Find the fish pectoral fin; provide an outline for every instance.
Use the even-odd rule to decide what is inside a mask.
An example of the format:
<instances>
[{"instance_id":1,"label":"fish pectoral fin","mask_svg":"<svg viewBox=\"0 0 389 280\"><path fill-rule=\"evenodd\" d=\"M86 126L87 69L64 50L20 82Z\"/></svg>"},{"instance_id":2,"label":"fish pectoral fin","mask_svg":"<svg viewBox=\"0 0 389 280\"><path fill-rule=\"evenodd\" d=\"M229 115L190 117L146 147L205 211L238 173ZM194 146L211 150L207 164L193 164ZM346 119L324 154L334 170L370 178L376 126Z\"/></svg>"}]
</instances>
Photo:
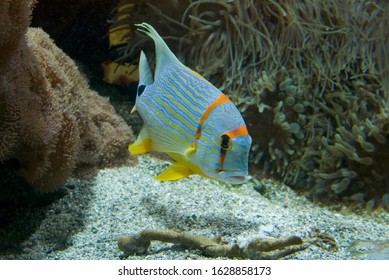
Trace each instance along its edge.
<instances>
[{"instance_id":1,"label":"fish pectoral fin","mask_svg":"<svg viewBox=\"0 0 389 280\"><path fill-rule=\"evenodd\" d=\"M129 145L128 149L132 155L138 155L150 152L152 149L152 141L149 135L147 128L143 126L139 134L137 139L133 144Z\"/></svg>"},{"instance_id":2,"label":"fish pectoral fin","mask_svg":"<svg viewBox=\"0 0 389 280\"><path fill-rule=\"evenodd\" d=\"M192 153L191 143L189 143L174 131L167 129L163 129L152 127L147 127L148 130L153 141L153 150L160 152L174 153L186 156Z\"/></svg>"},{"instance_id":3,"label":"fish pectoral fin","mask_svg":"<svg viewBox=\"0 0 389 280\"><path fill-rule=\"evenodd\" d=\"M169 168L159 175L155 177L155 179L160 181L177 180L187 177L195 173L192 170L186 166L176 162L172 165Z\"/></svg>"}]
</instances>

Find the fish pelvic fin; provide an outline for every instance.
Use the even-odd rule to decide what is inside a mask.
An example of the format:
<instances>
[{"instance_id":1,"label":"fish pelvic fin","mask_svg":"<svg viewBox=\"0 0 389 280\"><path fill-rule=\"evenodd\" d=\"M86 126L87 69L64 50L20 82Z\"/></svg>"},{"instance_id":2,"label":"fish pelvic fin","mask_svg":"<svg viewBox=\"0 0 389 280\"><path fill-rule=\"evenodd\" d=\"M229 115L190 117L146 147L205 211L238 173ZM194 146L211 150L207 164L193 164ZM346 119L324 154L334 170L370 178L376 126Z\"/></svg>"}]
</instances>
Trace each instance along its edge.
<instances>
[{"instance_id":1,"label":"fish pelvic fin","mask_svg":"<svg viewBox=\"0 0 389 280\"><path fill-rule=\"evenodd\" d=\"M129 145L128 149L132 155L138 155L150 152L152 149L152 141L145 126L143 126L139 134L137 139L133 144Z\"/></svg>"},{"instance_id":2,"label":"fish pelvic fin","mask_svg":"<svg viewBox=\"0 0 389 280\"><path fill-rule=\"evenodd\" d=\"M179 180L187 177L195 173L191 170L191 169L184 165L180 163L177 162L172 165L166 170L163 173L153 178L160 181Z\"/></svg>"},{"instance_id":3,"label":"fish pelvic fin","mask_svg":"<svg viewBox=\"0 0 389 280\"><path fill-rule=\"evenodd\" d=\"M134 24L138 27L138 31L139 31L144 33L154 40L156 52L156 61L155 78L158 77L162 70L165 66L173 63L178 64L182 64L173 53L158 33L150 24L144 22L140 24Z\"/></svg>"}]
</instances>

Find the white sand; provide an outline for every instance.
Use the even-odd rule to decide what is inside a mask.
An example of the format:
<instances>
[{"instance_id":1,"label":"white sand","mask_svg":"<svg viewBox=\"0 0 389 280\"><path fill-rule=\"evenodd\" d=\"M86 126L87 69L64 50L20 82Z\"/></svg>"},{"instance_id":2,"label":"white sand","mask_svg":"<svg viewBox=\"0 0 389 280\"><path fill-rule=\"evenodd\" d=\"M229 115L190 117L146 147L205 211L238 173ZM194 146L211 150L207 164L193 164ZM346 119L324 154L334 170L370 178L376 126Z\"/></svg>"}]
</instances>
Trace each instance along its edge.
<instances>
[{"instance_id":1,"label":"white sand","mask_svg":"<svg viewBox=\"0 0 389 280\"><path fill-rule=\"evenodd\" d=\"M350 245L356 240L389 241L389 214L362 215L350 214L346 216L339 212L331 211L326 207L321 207L296 194L287 187L274 185L270 180L255 183L264 184L269 194L267 199L254 190L254 179L239 187L234 187L198 176L194 176L175 182L159 182L152 178L168 166L167 162L146 155L139 157L139 164L134 167L110 169L101 171L94 181L88 184L73 181L69 182L66 195L51 205L37 230L21 246L23 251L19 254L12 254L1 258L64 259L119 259L124 255L117 249L117 241L120 236L139 233L142 229L172 229L212 237L219 235L227 242L240 242L262 236L278 237L296 235L302 238L308 237L312 228L317 228L335 238L339 246L338 251L328 251L313 246L302 252L289 256L288 259L337 259L360 258L388 258L389 254L387 243L366 253L356 255L355 251L371 250L359 245L349 250ZM201 252L162 242L155 242L150 248L148 255L130 256L129 259L207 259ZM368 243L373 248L375 243Z\"/></svg>"}]
</instances>

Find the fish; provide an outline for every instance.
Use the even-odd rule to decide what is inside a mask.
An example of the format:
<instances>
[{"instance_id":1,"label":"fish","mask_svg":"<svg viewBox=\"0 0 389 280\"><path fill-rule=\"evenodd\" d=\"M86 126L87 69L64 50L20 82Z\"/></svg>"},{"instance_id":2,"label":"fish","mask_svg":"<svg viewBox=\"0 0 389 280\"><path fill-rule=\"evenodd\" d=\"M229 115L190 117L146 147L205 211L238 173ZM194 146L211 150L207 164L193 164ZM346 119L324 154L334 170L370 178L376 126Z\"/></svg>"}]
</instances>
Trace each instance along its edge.
<instances>
[{"instance_id":1,"label":"fish","mask_svg":"<svg viewBox=\"0 0 389 280\"><path fill-rule=\"evenodd\" d=\"M145 53L141 51L139 62L139 80L134 107L132 111L138 111L144 123L135 142L128 147L131 154L138 155L154 151L167 153L175 162L154 179L162 181L179 180L194 174L233 184L242 184L247 180L248 172L248 156L252 141L243 118L234 103L223 93L198 73L181 63L158 33L150 24L144 22L136 25L139 31L146 34L154 41L156 56L154 74L152 72Z\"/></svg>"}]
</instances>

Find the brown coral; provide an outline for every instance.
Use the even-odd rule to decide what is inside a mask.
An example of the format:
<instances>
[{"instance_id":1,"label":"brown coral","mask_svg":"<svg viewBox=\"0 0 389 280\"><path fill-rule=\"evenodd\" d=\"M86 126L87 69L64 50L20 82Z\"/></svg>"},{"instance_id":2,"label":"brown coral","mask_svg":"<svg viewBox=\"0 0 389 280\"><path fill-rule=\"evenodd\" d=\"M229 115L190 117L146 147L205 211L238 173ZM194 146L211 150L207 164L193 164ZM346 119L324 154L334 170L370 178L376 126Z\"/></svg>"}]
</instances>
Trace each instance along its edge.
<instances>
[{"instance_id":1,"label":"brown coral","mask_svg":"<svg viewBox=\"0 0 389 280\"><path fill-rule=\"evenodd\" d=\"M212 239L202 236L178 232L171 230L143 230L138 234L130 236L123 236L119 238L118 245L119 249L123 251L126 255L141 254L145 254L150 246L152 241L156 240L159 241L183 245L187 247L201 250L207 255L213 257L223 257L243 259L279 259L306 249L309 247L310 243L304 243L302 239L296 236L292 236L284 238L275 239L267 238L260 238L252 240L244 244L238 244L234 243L230 244L223 242L222 238L218 236Z\"/></svg>"},{"instance_id":2,"label":"brown coral","mask_svg":"<svg viewBox=\"0 0 389 280\"><path fill-rule=\"evenodd\" d=\"M130 60L138 56L138 46L145 43L127 27L136 22L146 21L155 26L180 57L184 58L186 64L195 69L219 86L240 106L246 117L254 143L251 159L255 166L299 189L307 190L313 198L333 201L342 197L374 209L377 199L389 192L389 178L386 171L389 161L389 108L388 104L389 80L389 44L388 40L389 6L385 1L329 1L317 0L282 1L272 0L240 1L205 0L155 3L151 1L138 1L126 0L118 4L137 3L129 10L123 9L118 12L117 20L113 27L117 28L121 25L129 30L129 44L118 49ZM133 16L125 17L125 13L133 12Z\"/></svg>"},{"instance_id":3,"label":"brown coral","mask_svg":"<svg viewBox=\"0 0 389 280\"><path fill-rule=\"evenodd\" d=\"M126 147L132 139L132 131L115 112L109 101L90 89L87 82L73 61L56 46L46 33L40 29L28 28L31 8L34 1L12 1L0 0L0 7L0 125L0 161L5 162L10 159L17 160L21 166L19 172L39 191L49 191L58 188L71 175L81 175L91 171L98 167L127 162L129 156Z\"/></svg>"}]
</instances>

